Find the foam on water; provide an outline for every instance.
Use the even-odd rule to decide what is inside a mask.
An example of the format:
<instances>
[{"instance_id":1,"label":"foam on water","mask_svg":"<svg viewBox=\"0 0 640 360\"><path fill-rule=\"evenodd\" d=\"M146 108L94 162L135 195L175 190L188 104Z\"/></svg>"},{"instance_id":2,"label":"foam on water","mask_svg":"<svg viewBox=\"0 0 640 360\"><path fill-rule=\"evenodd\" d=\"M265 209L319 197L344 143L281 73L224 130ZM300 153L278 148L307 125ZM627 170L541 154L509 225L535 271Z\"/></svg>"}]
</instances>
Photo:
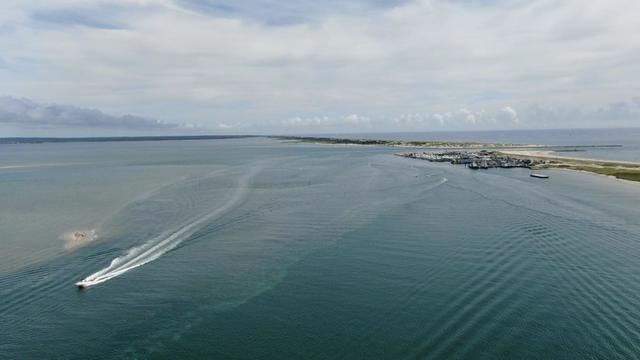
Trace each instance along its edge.
<instances>
[{"instance_id":1,"label":"foam on water","mask_svg":"<svg viewBox=\"0 0 640 360\"><path fill-rule=\"evenodd\" d=\"M79 248L87 245L93 241L97 238L97 234L96 229L81 229L67 232L61 235L60 238L65 241L64 249L69 250L75 250Z\"/></svg>"},{"instance_id":2,"label":"foam on water","mask_svg":"<svg viewBox=\"0 0 640 360\"><path fill-rule=\"evenodd\" d=\"M175 230L166 232L148 241L142 245L134 247L128 250L125 255L119 256L112 260L109 266L98 271L88 276L74 285L85 288L99 284L114 278L157 259L180 244L191 236L204 225L208 222L221 215L239 204L247 196L249 182L263 167L254 167L240 178L235 191L229 200L220 207L205 215Z\"/></svg>"}]
</instances>

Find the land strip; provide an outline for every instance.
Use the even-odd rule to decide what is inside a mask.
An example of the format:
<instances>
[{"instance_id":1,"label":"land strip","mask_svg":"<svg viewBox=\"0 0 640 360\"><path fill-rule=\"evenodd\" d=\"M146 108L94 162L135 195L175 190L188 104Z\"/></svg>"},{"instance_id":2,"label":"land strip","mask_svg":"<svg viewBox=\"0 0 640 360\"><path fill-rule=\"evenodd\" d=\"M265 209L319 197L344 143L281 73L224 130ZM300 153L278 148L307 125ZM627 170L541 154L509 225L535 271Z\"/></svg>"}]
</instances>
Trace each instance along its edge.
<instances>
[{"instance_id":1,"label":"land strip","mask_svg":"<svg viewBox=\"0 0 640 360\"><path fill-rule=\"evenodd\" d=\"M544 151L540 149L551 149L561 152L583 151L587 148L608 148L621 147L621 145L550 145L472 142L456 141L420 141L318 137L296 136L273 136L272 138L287 142L300 143L349 145L368 145L406 148L447 149L451 151L438 153L430 152L418 152L395 154L400 156L417 159L440 162L449 162L453 164L463 164L472 169L507 168L521 167L533 169L564 169L589 172L613 177L625 180L640 182L640 163L620 161L602 160L560 156L555 155L554 151Z\"/></svg>"},{"instance_id":2,"label":"land strip","mask_svg":"<svg viewBox=\"0 0 640 360\"><path fill-rule=\"evenodd\" d=\"M470 142L456 141L431 141L397 140L367 139L338 138L324 137L281 136L280 136L272 138L289 142L300 143L326 144L349 145L368 145L411 148L437 148L460 149L502 148L533 148L546 147L541 145L497 143Z\"/></svg>"},{"instance_id":3,"label":"land strip","mask_svg":"<svg viewBox=\"0 0 640 360\"><path fill-rule=\"evenodd\" d=\"M471 169L510 168L526 168L538 170L543 169L563 169L588 172L614 177L623 180L640 182L640 163L567 157L553 155L551 151L522 151L518 150L494 151L481 150L479 151L450 151L437 153L431 152L414 152L395 154L404 157L435 162L445 162L464 165Z\"/></svg>"},{"instance_id":4,"label":"land strip","mask_svg":"<svg viewBox=\"0 0 640 360\"><path fill-rule=\"evenodd\" d=\"M604 160L569 157L555 155L551 152L545 151L514 151L501 151L501 153L515 158L545 161L540 166L544 168L555 168L589 172L603 175L612 176L619 179L640 182L640 163L633 162Z\"/></svg>"}]
</instances>

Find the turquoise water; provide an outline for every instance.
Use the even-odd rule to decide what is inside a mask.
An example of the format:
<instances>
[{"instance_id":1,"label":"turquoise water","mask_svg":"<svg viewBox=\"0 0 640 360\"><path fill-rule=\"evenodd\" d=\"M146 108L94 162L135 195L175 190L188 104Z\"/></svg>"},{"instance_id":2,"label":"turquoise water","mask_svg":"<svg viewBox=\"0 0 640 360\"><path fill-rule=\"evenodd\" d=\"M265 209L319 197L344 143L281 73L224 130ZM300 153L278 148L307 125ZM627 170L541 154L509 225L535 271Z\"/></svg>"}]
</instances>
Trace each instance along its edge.
<instances>
[{"instance_id":1,"label":"turquoise water","mask_svg":"<svg viewBox=\"0 0 640 360\"><path fill-rule=\"evenodd\" d=\"M391 148L281 144L267 139L234 140L8 145L0 152L1 239L0 246L0 359L121 359L390 358L454 358L625 359L638 357L640 350L640 191L637 185L570 171L550 171L550 180L534 179L523 169L478 170L395 157ZM63 234L84 229L96 230L96 239L69 247ZM72 284L87 278L96 284L80 292Z\"/></svg>"}]
</instances>

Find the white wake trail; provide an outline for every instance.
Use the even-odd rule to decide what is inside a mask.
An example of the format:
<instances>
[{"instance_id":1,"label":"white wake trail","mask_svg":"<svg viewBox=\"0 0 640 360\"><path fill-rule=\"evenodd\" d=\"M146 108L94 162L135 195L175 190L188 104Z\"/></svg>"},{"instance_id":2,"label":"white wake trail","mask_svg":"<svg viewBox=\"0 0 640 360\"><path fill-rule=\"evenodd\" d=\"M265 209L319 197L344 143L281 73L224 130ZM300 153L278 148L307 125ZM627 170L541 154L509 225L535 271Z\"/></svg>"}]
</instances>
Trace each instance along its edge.
<instances>
[{"instance_id":1,"label":"white wake trail","mask_svg":"<svg viewBox=\"0 0 640 360\"><path fill-rule=\"evenodd\" d=\"M77 286L83 288L89 287L109 280L125 273L128 271L146 264L157 259L167 252L173 249L182 242L187 239L192 235L207 222L223 214L244 200L248 193L249 182L251 178L257 174L262 167L255 167L240 178L238 185L233 195L225 204L202 217L174 231L164 233L146 242L145 244L129 249L126 254L118 257L112 260L109 266L90 275L75 284Z\"/></svg>"}]
</instances>

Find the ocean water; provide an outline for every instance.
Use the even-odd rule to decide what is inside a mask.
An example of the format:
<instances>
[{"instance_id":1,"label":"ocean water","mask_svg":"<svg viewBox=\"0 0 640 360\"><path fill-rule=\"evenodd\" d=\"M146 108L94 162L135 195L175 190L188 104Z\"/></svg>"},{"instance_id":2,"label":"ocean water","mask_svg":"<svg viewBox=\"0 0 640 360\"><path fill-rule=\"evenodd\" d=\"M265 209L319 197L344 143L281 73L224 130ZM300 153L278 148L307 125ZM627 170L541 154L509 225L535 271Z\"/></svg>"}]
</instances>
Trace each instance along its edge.
<instances>
[{"instance_id":1,"label":"ocean water","mask_svg":"<svg viewBox=\"0 0 640 360\"><path fill-rule=\"evenodd\" d=\"M250 359L317 358L458 359L494 358L571 359L630 359L640 354L640 186L599 176L567 171L549 171L550 180L533 179L523 168L474 171L461 167L397 157L390 148L278 143L268 138L224 140L6 145L0 149L0 359ZM70 242L68 233L95 231L95 238ZM73 284L82 279L90 287L79 291Z\"/></svg>"}]
</instances>

